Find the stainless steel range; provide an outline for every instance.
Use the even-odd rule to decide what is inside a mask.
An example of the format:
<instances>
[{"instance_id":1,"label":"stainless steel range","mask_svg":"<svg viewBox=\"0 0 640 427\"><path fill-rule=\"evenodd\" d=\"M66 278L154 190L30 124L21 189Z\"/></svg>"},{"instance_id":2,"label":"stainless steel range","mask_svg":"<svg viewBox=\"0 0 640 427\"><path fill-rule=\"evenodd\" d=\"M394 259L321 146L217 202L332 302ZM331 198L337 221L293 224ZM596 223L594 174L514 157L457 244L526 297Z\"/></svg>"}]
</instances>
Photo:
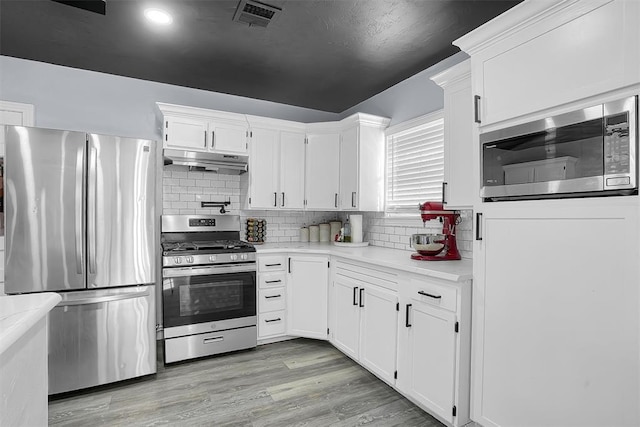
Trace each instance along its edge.
<instances>
[{"instance_id":1,"label":"stainless steel range","mask_svg":"<svg viewBox=\"0 0 640 427\"><path fill-rule=\"evenodd\" d=\"M161 240L163 253L163 315L165 346L165 364L173 362L255 347L257 343L256 280L256 265L255 248L250 244L240 241L240 217L231 215L163 215Z\"/></svg>"}]
</instances>

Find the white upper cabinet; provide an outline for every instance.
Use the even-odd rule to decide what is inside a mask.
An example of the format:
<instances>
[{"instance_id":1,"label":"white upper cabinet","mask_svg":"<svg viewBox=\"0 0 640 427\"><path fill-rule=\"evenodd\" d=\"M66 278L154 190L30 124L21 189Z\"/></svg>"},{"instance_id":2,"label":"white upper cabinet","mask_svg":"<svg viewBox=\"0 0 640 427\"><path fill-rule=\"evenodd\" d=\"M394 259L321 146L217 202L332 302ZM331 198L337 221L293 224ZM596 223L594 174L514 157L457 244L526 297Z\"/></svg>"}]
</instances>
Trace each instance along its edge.
<instances>
[{"instance_id":1,"label":"white upper cabinet","mask_svg":"<svg viewBox=\"0 0 640 427\"><path fill-rule=\"evenodd\" d=\"M604 0L582 1L553 0L549 1L525 1L486 24L453 42L471 56L473 72L473 91L477 106L476 120L483 127L537 113L544 115L544 110L632 85L640 82L640 2L633 0Z\"/></svg>"},{"instance_id":2,"label":"white upper cabinet","mask_svg":"<svg viewBox=\"0 0 640 427\"><path fill-rule=\"evenodd\" d=\"M343 210L353 210L357 209L358 188L358 171L359 167L358 156L358 144L359 128L356 125L342 132L340 146L340 174L339 197L339 208Z\"/></svg>"},{"instance_id":3,"label":"white upper cabinet","mask_svg":"<svg viewBox=\"0 0 640 427\"><path fill-rule=\"evenodd\" d=\"M208 136L208 126L207 122L201 119L196 119L184 117L176 117L168 116L165 118L164 137L164 147L191 150L206 151L209 145Z\"/></svg>"},{"instance_id":4,"label":"white upper cabinet","mask_svg":"<svg viewBox=\"0 0 640 427\"><path fill-rule=\"evenodd\" d=\"M339 177L340 133L334 133L318 134L308 133L307 138L305 183L306 181L306 208L313 210L338 210Z\"/></svg>"},{"instance_id":5,"label":"white upper cabinet","mask_svg":"<svg viewBox=\"0 0 640 427\"><path fill-rule=\"evenodd\" d=\"M385 130L389 124L390 120L385 118L359 113L342 120L343 129L341 133L339 203L337 207L341 210L370 211L383 211L384 207L385 146Z\"/></svg>"},{"instance_id":6,"label":"white upper cabinet","mask_svg":"<svg viewBox=\"0 0 640 427\"><path fill-rule=\"evenodd\" d=\"M232 123L226 123L210 121L208 127L211 143L208 151L232 153L246 154L248 150L248 127L246 123L240 123L236 124Z\"/></svg>"},{"instance_id":7,"label":"white upper cabinet","mask_svg":"<svg viewBox=\"0 0 640 427\"><path fill-rule=\"evenodd\" d=\"M253 128L250 155L250 163L249 167L250 181L250 208L274 209L279 206L277 198L279 190L279 132L275 130Z\"/></svg>"},{"instance_id":8,"label":"white upper cabinet","mask_svg":"<svg viewBox=\"0 0 640 427\"><path fill-rule=\"evenodd\" d=\"M304 206L304 174L305 152L305 134L301 132L284 131L276 128L268 129L252 127L251 134L250 163L249 169L250 179L249 192L250 202L249 207L253 209L264 209L301 210Z\"/></svg>"},{"instance_id":9,"label":"white upper cabinet","mask_svg":"<svg viewBox=\"0 0 640 427\"><path fill-rule=\"evenodd\" d=\"M444 89L444 169L443 202L448 209L472 207L479 197L479 169L477 163L473 161L475 152L475 127L473 123L473 98L471 86L471 69L470 60L466 60L431 78L436 83Z\"/></svg>"},{"instance_id":10,"label":"white upper cabinet","mask_svg":"<svg viewBox=\"0 0 640 427\"><path fill-rule=\"evenodd\" d=\"M305 157L305 134L300 132L294 132L282 131L280 134L280 191L281 201L280 205L282 209L292 209L301 210L304 206Z\"/></svg>"},{"instance_id":11,"label":"white upper cabinet","mask_svg":"<svg viewBox=\"0 0 640 427\"><path fill-rule=\"evenodd\" d=\"M163 148L183 149L192 151L211 152L226 154L235 154L246 155L248 151L249 127L245 115L205 109L167 104L157 103L163 117Z\"/></svg>"}]
</instances>

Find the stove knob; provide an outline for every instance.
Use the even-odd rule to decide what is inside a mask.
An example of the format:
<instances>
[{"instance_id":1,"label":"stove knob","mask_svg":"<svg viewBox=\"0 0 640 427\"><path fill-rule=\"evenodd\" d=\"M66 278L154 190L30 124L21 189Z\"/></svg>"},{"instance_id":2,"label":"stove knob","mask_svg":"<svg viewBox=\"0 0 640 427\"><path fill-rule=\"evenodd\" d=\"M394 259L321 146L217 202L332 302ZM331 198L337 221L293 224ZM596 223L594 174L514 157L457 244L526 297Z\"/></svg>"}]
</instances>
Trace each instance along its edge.
<instances>
[{"instance_id":1,"label":"stove knob","mask_svg":"<svg viewBox=\"0 0 640 427\"><path fill-rule=\"evenodd\" d=\"M230 254L230 260L235 261L239 258L238 257L236 254L232 254L231 256Z\"/></svg>"},{"instance_id":2,"label":"stove knob","mask_svg":"<svg viewBox=\"0 0 640 427\"><path fill-rule=\"evenodd\" d=\"M241 260L247 260L248 257L247 254L241 254Z\"/></svg>"},{"instance_id":3,"label":"stove knob","mask_svg":"<svg viewBox=\"0 0 640 427\"><path fill-rule=\"evenodd\" d=\"M216 257L215 255L211 255L210 257L209 255L209 259L211 262L215 262L216 261Z\"/></svg>"},{"instance_id":4,"label":"stove knob","mask_svg":"<svg viewBox=\"0 0 640 427\"><path fill-rule=\"evenodd\" d=\"M180 264L182 263L182 259L179 257L175 257L174 260L175 264Z\"/></svg>"},{"instance_id":5,"label":"stove knob","mask_svg":"<svg viewBox=\"0 0 640 427\"><path fill-rule=\"evenodd\" d=\"M186 262L188 263L192 263L194 262L194 258L191 256L187 256L186 258Z\"/></svg>"}]
</instances>

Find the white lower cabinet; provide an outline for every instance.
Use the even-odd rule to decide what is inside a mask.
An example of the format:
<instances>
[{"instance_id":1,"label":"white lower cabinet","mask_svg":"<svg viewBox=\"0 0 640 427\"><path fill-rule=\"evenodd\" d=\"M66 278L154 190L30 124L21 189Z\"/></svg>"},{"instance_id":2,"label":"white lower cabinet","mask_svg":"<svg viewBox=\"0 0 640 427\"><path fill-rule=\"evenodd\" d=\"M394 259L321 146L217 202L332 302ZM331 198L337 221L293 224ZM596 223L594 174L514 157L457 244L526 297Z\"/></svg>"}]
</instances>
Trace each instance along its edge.
<instances>
[{"instance_id":1,"label":"white lower cabinet","mask_svg":"<svg viewBox=\"0 0 640 427\"><path fill-rule=\"evenodd\" d=\"M396 384L399 391L443 422L456 426L465 425L469 420L470 325L469 317L470 284L466 283L458 288L435 279L415 277L400 284L400 306L402 314L399 326L398 349L398 378Z\"/></svg>"},{"instance_id":2,"label":"white lower cabinet","mask_svg":"<svg viewBox=\"0 0 640 427\"><path fill-rule=\"evenodd\" d=\"M484 426L640 426L640 321L640 264L640 199L636 196L572 199L499 203L485 203L479 213L479 240L475 241L473 336L473 419ZM598 246L599 236L609 236L613 232L612 245Z\"/></svg>"},{"instance_id":3,"label":"white lower cabinet","mask_svg":"<svg viewBox=\"0 0 640 427\"><path fill-rule=\"evenodd\" d=\"M276 255L259 255L257 260L258 268L257 278L258 286L257 296L258 300L258 340L264 340L284 337L286 333L286 273L285 264L286 257L283 253Z\"/></svg>"},{"instance_id":4,"label":"white lower cabinet","mask_svg":"<svg viewBox=\"0 0 640 427\"><path fill-rule=\"evenodd\" d=\"M290 255L287 261L287 267L288 321L287 331L289 335L327 340L327 313L329 257L320 255Z\"/></svg>"},{"instance_id":5,"label":"white lower cabinet","mask_svg":"<svg viewBox=\"0 0 640 427\"><path fill-rule=\"evenodd\" d=\"M339 349L385 381L391 384L395 382L397 338L398 298L395 289L388 289L366 281L366 273L373 271L360 266L337 262L333 276L330 307L332 312L331 333L331 341ZM388 282L390 287L395 287L395 282ZM377 282L384 282L386 279L378 279Z\"/></svg>"},{"instance_id":6,"label":"white lower cabinet","mask_svg":"<svg viewBox=\"0 0 640 427\"><path fill-rule=\"evenodd\" d=\"M259 310L258 321L258 338L265 342L292 337L327 339L337 348L445 424L458 427L469 422L471 325L470 321L471 282L458 283L384 268L370 264L341 258L315 254L288 254L258 255Z\"/></svg>"}]
</instances>

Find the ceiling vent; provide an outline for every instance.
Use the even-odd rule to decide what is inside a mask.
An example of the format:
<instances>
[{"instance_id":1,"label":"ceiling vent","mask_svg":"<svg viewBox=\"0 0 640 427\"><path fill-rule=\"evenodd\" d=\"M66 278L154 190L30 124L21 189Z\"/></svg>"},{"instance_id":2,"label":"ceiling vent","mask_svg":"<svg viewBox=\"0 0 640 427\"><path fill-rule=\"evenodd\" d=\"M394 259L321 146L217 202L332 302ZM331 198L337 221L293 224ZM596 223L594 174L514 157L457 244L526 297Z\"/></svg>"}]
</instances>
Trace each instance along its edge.
<instances>
[{"instance_id":1,"label":"ceiling vent","mask_svg":"<svg viewBox=\"0 0 640 427\"><path fill-rule=\"evenodd\" d=\"M253 0L241 0L232 20L234 21L246 24L250 26L265 27L277 17L282 10L281 8L269 5Z\"/></svg>"}]
</instances>

